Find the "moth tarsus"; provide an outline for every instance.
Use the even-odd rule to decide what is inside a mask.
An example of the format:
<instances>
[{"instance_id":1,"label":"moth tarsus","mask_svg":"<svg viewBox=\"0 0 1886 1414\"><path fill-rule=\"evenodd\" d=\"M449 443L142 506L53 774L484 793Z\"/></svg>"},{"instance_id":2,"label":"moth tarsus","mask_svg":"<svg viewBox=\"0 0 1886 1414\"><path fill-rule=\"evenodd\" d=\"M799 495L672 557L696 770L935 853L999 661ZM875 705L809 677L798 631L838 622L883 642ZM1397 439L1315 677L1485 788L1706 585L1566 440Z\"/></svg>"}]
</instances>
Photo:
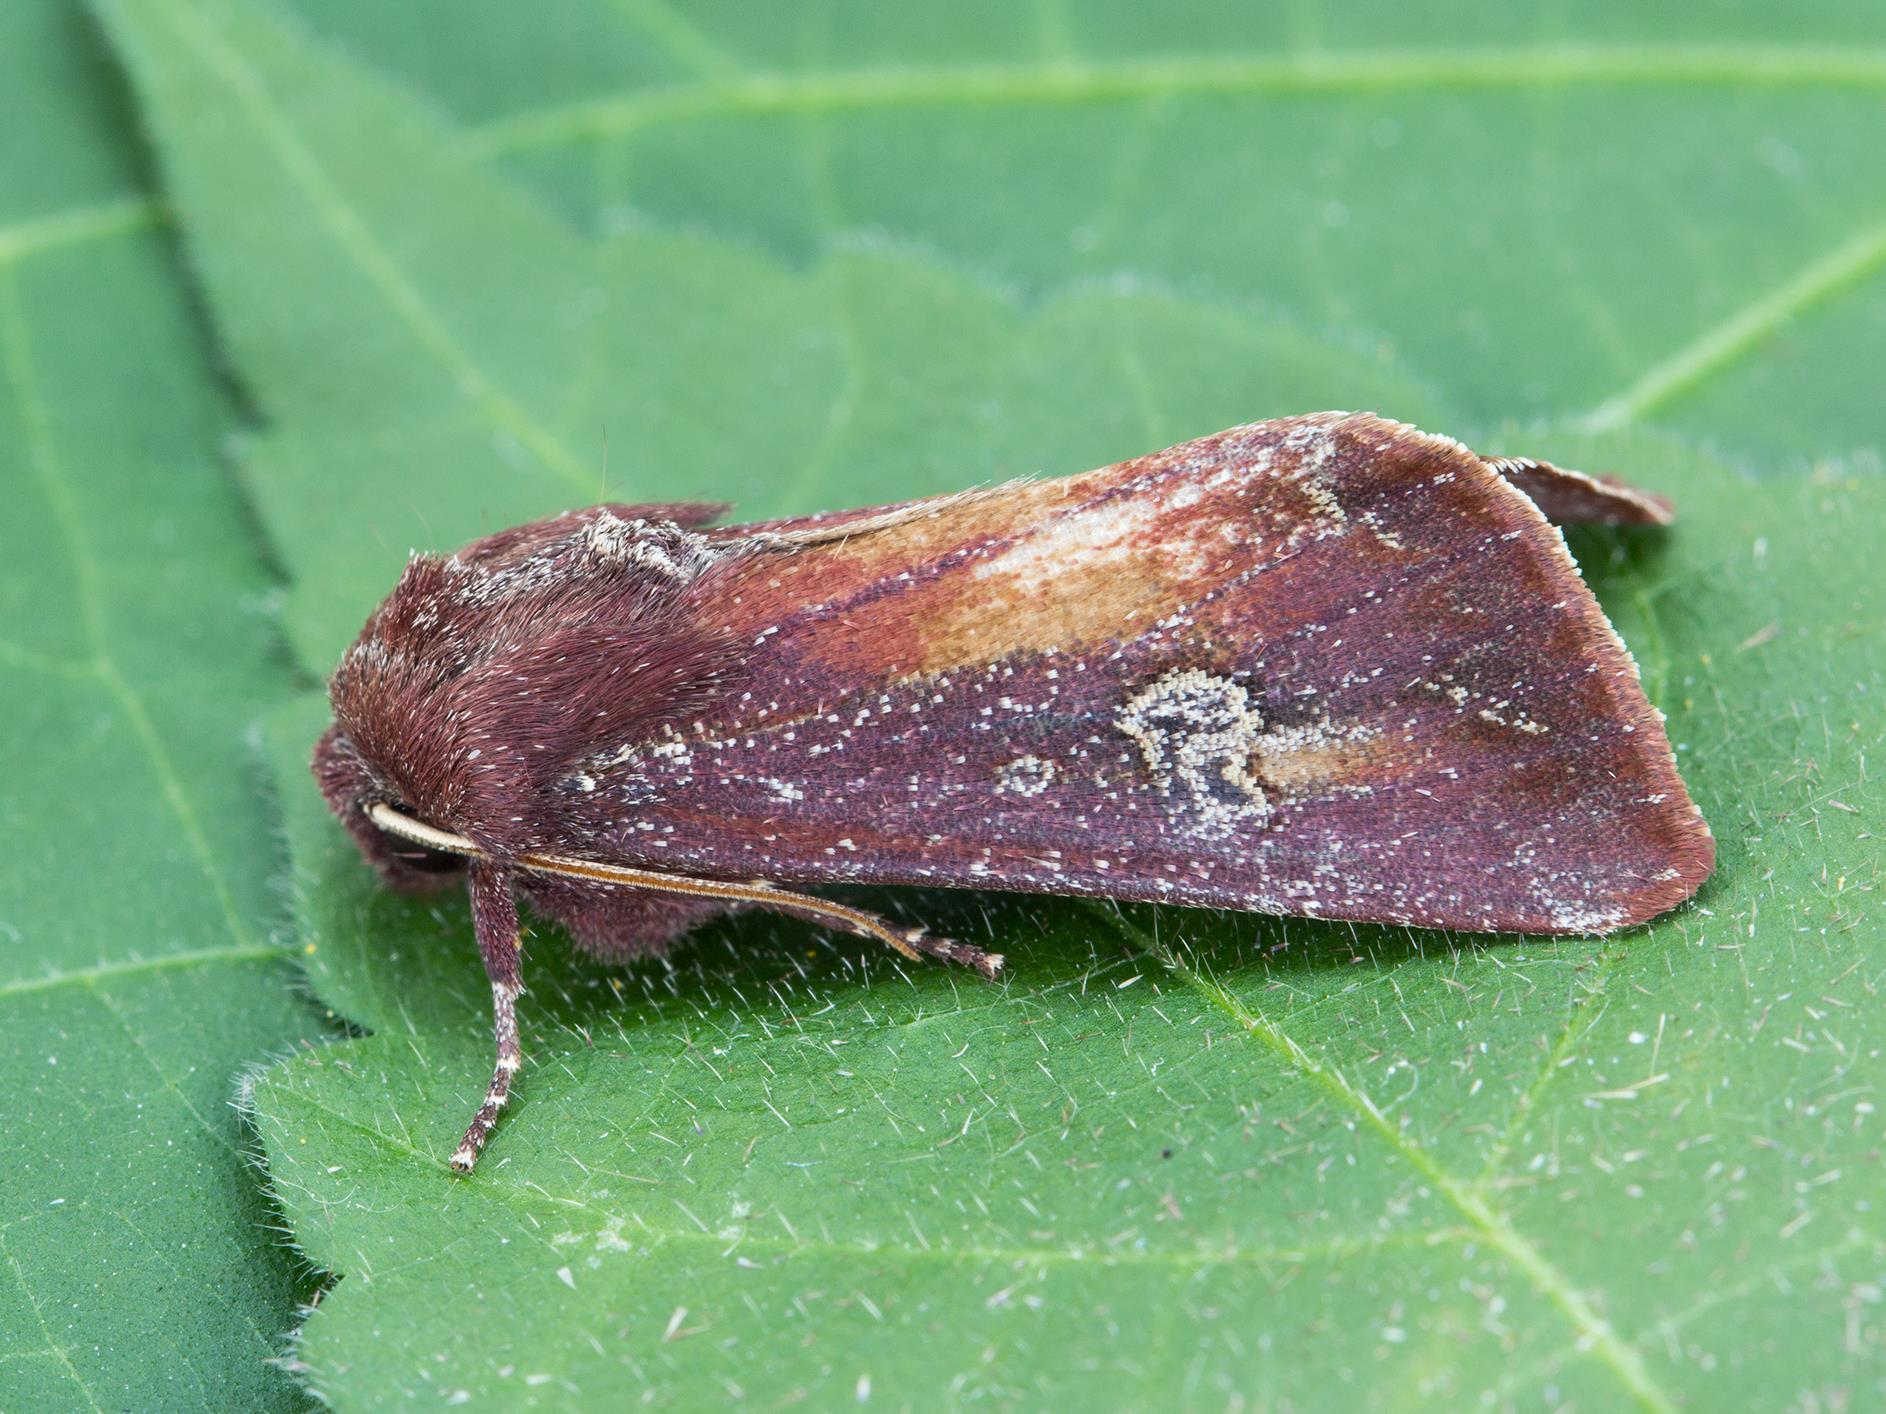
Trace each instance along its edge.
<instances>
[{"instance_id":1,"label":"moth tarsus","mask_svg":"<svg viewBox=\"0 0 1886 1414\"><path fill-rule=\"evenodd\" d=\"M1002 957L800 890L825 883L987 888L1208 906L1471 931L1604 932L1638 923L1689 898L1712 867L1714 849L1628 656L1545 518L1661 525L1672 513L1662 498L1526 457L1494 457L1371 415L1321 414L1245 426L1090 473L794 520L715 528L720 506L597 506L486 536L448 557L416 555L331 678L334 719L313 761L327 800L389 882L415 890L467 872L479 948L492 983L496 1062L489 1090L451 1165L469 1172L506 1103L518 1065L518 899L561 923L579 947L613 960L650 952L729 908L771 908L997 977Z\"/></svg>"},{"instance_id":2,"label":"moth tarsus","mask_svg":"<svg viewBox=\"0 0 1886 1414\"><path fill-rule=\"evenodd\" d=\"M484 1099L449 1162L452 1171L469 1175L508 1100L512 1082L522 1063L515 1004L523 991L520 966L521 944L519 920L510 880L503 866L485 857L474 857L467 866L476 939L491 984L493 1000L493 1022L496 1053L493 1074Z\"/></svg>"},{"instance_id":3,"label":"moth tarsus","mask_svg":"<svg viewBox=\"0 0 1886 1414\"><path fill-rule=\"evenodd\" d=\"M972 968L987 980L993 981L998 979L1005 963L1004 956L949 939L930 936L925 930L915 929L905 934L906 941L913 950L912 957L925 957Z\"/></svg>"}]
</instances>

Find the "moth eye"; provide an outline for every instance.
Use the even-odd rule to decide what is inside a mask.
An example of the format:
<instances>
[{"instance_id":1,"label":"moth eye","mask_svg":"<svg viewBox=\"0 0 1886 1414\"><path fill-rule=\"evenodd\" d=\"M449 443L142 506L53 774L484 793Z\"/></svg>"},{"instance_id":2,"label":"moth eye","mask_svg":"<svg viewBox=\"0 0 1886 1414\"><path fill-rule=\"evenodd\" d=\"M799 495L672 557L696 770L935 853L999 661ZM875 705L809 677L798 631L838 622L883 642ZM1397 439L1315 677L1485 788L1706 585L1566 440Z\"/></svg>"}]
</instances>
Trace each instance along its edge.
<instances>
[{"instance_id":1,"label":"moth eye","mask_svg":"<svg viewBox=\"0 0 1886 1414\"><path fill-rule=\"evenodd\" d=\"M456 872L463 867L464 861L461 857L428 849L422 846L401 841L393 848L392 853L403 865L421 872L441 875Z\"/></svg>"},{"instance_id":2,"label":"moth eye","mask_svg":"<svg viewBox=\"0 0 1886 1414\"><path fill-rule=\"evenodd\" d=\"M465 862L462 856L429 848L424 845L382 829L379 833L389 856L408 868L424 873L443 875L459 871ZM404 801L395 799L387 803L400 813L415 819L421 818L418 812Z\"/></svg>"}]
</instances>

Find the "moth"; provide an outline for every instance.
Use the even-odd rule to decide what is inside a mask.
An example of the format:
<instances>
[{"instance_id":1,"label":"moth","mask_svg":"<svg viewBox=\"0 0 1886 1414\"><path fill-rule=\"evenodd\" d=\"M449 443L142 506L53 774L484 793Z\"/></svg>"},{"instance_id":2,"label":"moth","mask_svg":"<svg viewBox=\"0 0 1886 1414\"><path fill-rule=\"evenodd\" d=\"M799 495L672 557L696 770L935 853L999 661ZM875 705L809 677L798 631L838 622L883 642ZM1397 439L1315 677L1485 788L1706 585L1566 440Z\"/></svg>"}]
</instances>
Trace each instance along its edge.
<instances>
[{"instance_id":1,"label":"moth","mask_svg":"<svg viewBox=\"0 0 1886 1414\"><path fill-rule=\"evenodd\" d=\"M1690 897L1713 867L1714 841L1680 780L1660 716L1550 520L1662 524L1670 504L1624 485L1525 459L1480 457L1457 442L1367 414L1327 413L1245 425L1099 470L860 510L720 528L712 504L599 505L486 536L448 557L416 554L331 676L332 719L312 762L326 800L388 883L414 889L463 873L493 998L496 1070L450 1166L471 1171L519 1070L520 897L591 953L616 960L650 952L728 909L771 908L996 977L1002 958L806 891L822 884L926 885L1082 895L1458 930L1591 934L1637 925Z\"/></svg>"}]
</instances>

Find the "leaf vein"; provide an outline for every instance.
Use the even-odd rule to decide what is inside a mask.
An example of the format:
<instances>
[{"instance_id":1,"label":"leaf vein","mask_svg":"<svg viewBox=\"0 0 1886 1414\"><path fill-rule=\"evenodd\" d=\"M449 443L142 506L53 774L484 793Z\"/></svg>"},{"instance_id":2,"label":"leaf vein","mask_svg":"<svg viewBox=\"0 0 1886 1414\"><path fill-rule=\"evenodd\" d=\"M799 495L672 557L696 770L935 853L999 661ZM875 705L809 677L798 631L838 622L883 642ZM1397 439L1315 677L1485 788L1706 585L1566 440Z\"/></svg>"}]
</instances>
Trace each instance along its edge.
<instances>
[{"instance_id":1,"label":"leaf vein","mask_svg":"<svg viewBox=\"0 0 1886 1414\"><path fill-rule=\"evenodd\" d=\"M46 1345L46 1351L54 1356L89 1404L99 1414L104 1414L104 1408L71 1361L68 1351L54 1340L40 1301L28 1282L17 1260L0 1239L0 1256L4 1257L25 1297L32 1308Z\"/></svg>"},{"instance_id":2,"label":"leaf vein","mask_svg":"<svg viewBox=\"0 0 1886 1414\"><path fill-rule=\"evenodd\" d=\"M20 979L0 984L0 999L69 985L92 984L114 980L123 976L209 965L225 962L283 961L285 954L272 944L250 944L241 946L193 950L151 958L99 963L92 967L52 973L39 977Z\"/></svg>"},{"instance_id":3,"label":"leaf vein","mask_svg":"<svg viewBox=\"0 0 1886 1414\"><path fill-rule=\"evenodd\" d=\"M74 578L74 593L95 672L137 738L168 808L175 817L233 937L241 945L251 939L229 883L197 815L194 804L138 692L123 677L111 656L105 604L97 554L87 535L83 517L73 497L69 475L56 446L51 413L45 401L34 360L31 339L12 268L0 264L0 360L4 365L4 377L20 413L27 456L55 519Z\"/></svg>"},{"instance_id":4,"label":"leaf vein","mask_svg":"<svg viewBox=\"0 0 1886 1414\"><path fill-rule=\"evenodd\" d=\"M167 1090L171 1092L202 1131L220 1148L239 1158L243 1157L239 1146L211 1122L183 1092L175 1080L158 1061L119 1006L105 990L94 988L91 994L120 1030L139 1057Z\"/></svg>"},{"instance_id":5,"label":"leaf vein","mask_svg":"<svg viewBox=\"0 0 1886 1414\"><path fill-rule=\"evenodd\" d=\"M459 389L490 424L518 438L545 468L589 496L597 493L597 480L587 463L484 370L417 289L317 157L284 118L262 78L188 6L162 6L158 9L179 39L203 60L254 122L257 131L304 194L322 225L418 343L455 381Z\"/></svg>"},{"instance_id":6,"label":"leaf vein","mask_svg":"<svg viewBox=\"0 0 1886 1414\"><path fill-rule=\"evenodd\" d=\"M887 66L838 72L752 74L739 82L669 86L523 110L474 128L475 144L484 151L511 151L631 133L658 124L727 117L977 104L1095 104L1164 96L1359 93L1386 91L1640 85L1712 85L1736 87L1844 86L1870 92L1886 88L1886 49L1829 46L1763 47L1749 45L1655 44L1383 50L1230 56L1191 55L1103 62Z\"/></svg>"},{"instance_id":7,"label":"leaf vein","mask_svg":"<svg viewBox=\"0 0 1886 1414\"><path fill-rule=\"evenodd\" d=\"M1485 1243L1505 1256L1570 1323L1583 1346L1606 1366L1643 1407L1674 1414L1676 1400L1658 1384L1637 1348L1618 1334L1582 1290L1473 1185L1446 1170L1422 1145L1390 1121L1369 1096L1333 1067L1319 1060L1273 1022L1251 1011L1223 986L1197 972L1187 962L1118 911L1097 906L1091 910L1106 919L1142 950L1238 1024L1242 1031L1325 1092L1337 1104L1355 1115L1459 1212Z\"/></svg>"},{"instance_id":8,"label":"leaf vein","mask_svg":"<svg viewBox=\"0 0 1886 1414\"><path fill-rule=\"evenodd\" d=\"M651 38L672 57L706 80L744 77L744 67L734 56L663 0L609 0L615 10Z\"/></svg>"},{"instance_id":9,"label":"leaf vein","mask_svg":"<svg viewBox=\"0 0 1886 1414\"><path fill-rule=\"evenodd\" d=\"M1584 432L1604 432L1626 427L1696 391L1717 375L1747 357L1788 322L1886 267L1886 221L1882 221L1816 258L1770 290L1749 301L1646 370L1631 385L1599 403L1574 424Z\"/></svg>"},{"instance_id":10,"label":"leaf vein","mask_svg":"<svg viewBox=\"0 0 1886 1414\"><path fill-rule=\"evenodd\" d=\"M1599 951L1596 967L1583 995L1576 1000L1563 1022L1557 1041L1549 1050L1543 1066L1528 1089L1518 1097L1505 1127L1491 1146L1476 1183L1485 1186L1497 1178L1522 1127L1554 1083L1565 1062L1602 1017L1608 1003L1607 989L1610 972L1622 950L1607 943Z\"/></svg>"},{"instance_id":11,"label":"leaf vein","mask_svg":"<svg viewBox=\"0 0 1886 1414\"><path fill-rule=\"evenodd\" d=\"M841 1257L915 1260L973 1260L998 1265L1077 1263L1166 1266L1189 1269L1234 1265L1281 1265L1317 1261L1343 1261L1375 1250L1424 1249L1485 1239L1483 1232L1463 1226L1448 1226L1419 1231L1393 1232L1291 1248L1247 1248L1216 1250L1166 1251L987 1247L957 1244L917 1247L794 1236L778 1237L745 1231L730 1237L724 1232L694 1227L659 1228L639 1214L609 1211L578 1198L554 1194L536 1184L499 1189L491 1179L475 1179L494 1202L510 1207L520 1201L561 1211L582 1211L606 1224L629 1223L653 1243L757 1247L786 1256L806 1254ZM394 1148L444 1174L444 1162L407 1141L298 1090L293 1099L375 1143L377 1148ZM279 1127L286 1128L277 1111L267 1117ZM281 1165L273 1162L269 1170L281 1182Z\"/></svg>"},{"instance_id":12,"label":"leaf vein","mask_svg":"<svg viewBox=\"0 0 1886 1414\"><path fill-rule=\"evenodd\" d=\"M138 197L65 210L0 226L0 265L10 264L38 254L151 229L168 220L168 208L156 198Z\"/></svg>"}]
</instances>

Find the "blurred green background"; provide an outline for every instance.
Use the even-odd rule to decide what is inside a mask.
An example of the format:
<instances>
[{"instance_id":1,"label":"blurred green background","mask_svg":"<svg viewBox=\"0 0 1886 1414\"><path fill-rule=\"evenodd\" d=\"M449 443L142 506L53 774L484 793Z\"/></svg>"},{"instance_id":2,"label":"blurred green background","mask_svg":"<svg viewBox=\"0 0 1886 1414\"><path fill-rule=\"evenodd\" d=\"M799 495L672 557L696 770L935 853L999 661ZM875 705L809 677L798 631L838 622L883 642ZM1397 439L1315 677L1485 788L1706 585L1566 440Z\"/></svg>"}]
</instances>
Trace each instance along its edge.
<instances>
[{"instance_id":1,"label":"blurred green background","mask_svg":"<svg viewBox=\"0 0 1886 1414\"><path fill-rule=\"evenodd\" d=\"M1878 833L1886 626L1879 370L1886 358L1886 15L1877 4L795 4L317 0L15 0L0 10L0 903L0 1072L12 1145L0 1169L0 1408L375 1406L413 1398L506 1407L885 1404L890 1407L1863 1408L1886 1400ZM1692 907L1609 942L1458 938L1186 912L935 894L875 900L1009 952L1014 980L984 988L764 919L710 930L667 964L613 971L577 963L547 930L531 944L523 1096L470 1184L440 1168L488 1065L487 1000L461 905L385 897L326 820L303 772L323 674L407 554L598 497L728 499L761 516L1090 467L1253 418L1328 407L1371 407L1474 443L1624 474L1680 502L1668 534L1577 537L1579 559L1639 660L1721 847L1721 870Z\"/></svg>"}]
</instances>

